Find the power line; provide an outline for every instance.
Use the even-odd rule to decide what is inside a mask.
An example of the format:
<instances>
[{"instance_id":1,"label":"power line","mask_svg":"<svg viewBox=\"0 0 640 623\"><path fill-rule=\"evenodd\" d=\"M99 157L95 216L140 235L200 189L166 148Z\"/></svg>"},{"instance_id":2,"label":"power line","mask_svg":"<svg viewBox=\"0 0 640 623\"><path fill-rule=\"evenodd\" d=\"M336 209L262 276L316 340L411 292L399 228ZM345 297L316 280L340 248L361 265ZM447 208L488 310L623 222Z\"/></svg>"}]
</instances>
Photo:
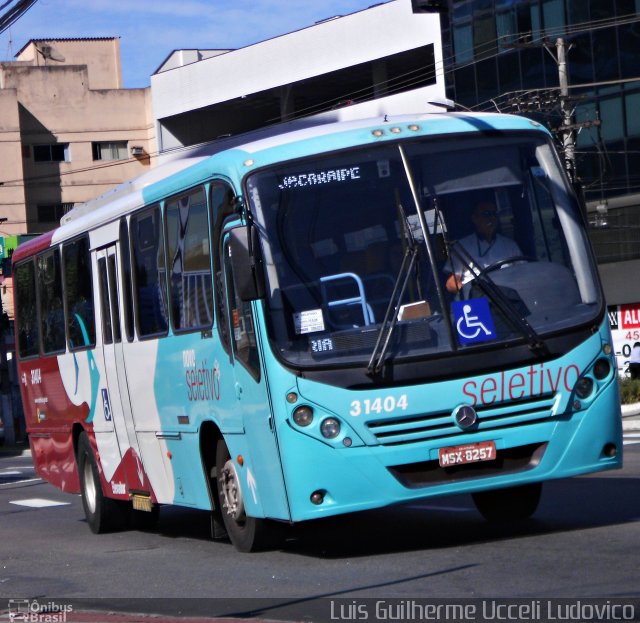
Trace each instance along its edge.
<instances>
[{"instance_id":1,"label":"power line","mask_svg":"<svg viewBox=\"0 0 640 623\"><path fill-rule=\"evenodd\" d=\"M28 11L38 0L9 0L0 6L0 10L3 10L14 2L13 6L10 6L7 11L0 16L0 33L4 32L7 29Z\"/></svg>"},{"instance_id":2,"label":"power line","mask_svg":"<svg viewBox=\"0 0 640 623\"><path fill-rule=\"evenodd\" d=\"M406 90L415 85L424 84L430 80L435 80L439 71L445 78L461 68L472 66L505 53L504 49L489 55L484 55L479 59L469 63L453 66L454 56L444 57L433 65L425 65L395 77L390 88L387 83L373 83L369 87L346 93L338 98L335 97L298 110L288 120L301 119L314 111L319 112L330 110L337 100L368 101L364 94L379 87L387 86L386 94L391 95ZM536 31L536 36L542 33L546 35L557 34L574 35L584 32L639 22L640 14L630 14L616 18L609 18ZM86 172L130 163L135 159L126 159L98 165L89 166L73 170L13 180L5 180L4 185L27 183ZM535 89L511 91L473 105L473 109L480 110L489 104L499 109L496 100L515 94L529 94L545 91L557 91L559 86ZM503 35L485 45L499 46L502 41L531 40L532 32ZM569 89L585 88L636 81L640 78L597 83L568 85ZM14 21L34 4L38 0L20 0L12 10L14 12L21 8ZM186 151L197 146L190 145L169 150L163 153ZM281 119L272 118L265 121L265 127L279 123ZM149 158L157 157L161 152L148 153ZM0 16L0 26L4 23L7 14ZM198 145L206 145L215 142L214 138ZM0 10L9 4L15 0L11 0L0 6Z\"/></svg>"}]
</instances>

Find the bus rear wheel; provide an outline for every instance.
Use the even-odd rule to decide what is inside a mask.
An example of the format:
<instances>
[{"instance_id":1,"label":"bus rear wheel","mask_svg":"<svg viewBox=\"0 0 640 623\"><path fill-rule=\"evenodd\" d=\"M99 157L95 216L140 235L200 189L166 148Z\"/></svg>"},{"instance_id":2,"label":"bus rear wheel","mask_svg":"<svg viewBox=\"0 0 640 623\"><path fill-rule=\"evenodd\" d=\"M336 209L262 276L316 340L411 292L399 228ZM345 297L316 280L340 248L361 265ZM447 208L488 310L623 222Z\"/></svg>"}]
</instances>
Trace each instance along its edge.
<instances>
[{"instance_id":1,"label":"bus rear wheel","mask_svg":"<svg viewBox=\"0 0 640 623\"><path fill-rule=\"evenodd\" d=\"M542 490L542 483L534 483L515 487L479 492L471 494L477 509L489 522L504 522L524 520L532 516L538 507Z\"/></svg>"},{"instance_id":2,"label":"bus rear wheel","mask_svg":"<svg viewBox=\"0 0 640 623\"><path fill-rule=\"evenodd\" d=\"M129 511L129 503L107 498L103 493L100 481L98 467L87 435L83 432L79 436L77 452L77 462L81 487L81 494L83 506L88 525L93 533L98 534L115 530L124 527L127 522Z\"/></svg>"},{"instance_id":3,"label":"bus rear wheel","mask_svg":"<svg viewBox=\"0 0 640 623\"><path fill-rule=\"evenodd\" d=\"M217 444L216 459L216 482L218 503L224 525L229 538L239 552L249 552L264 549L275 544L275 539L277 527L267 520L248 516L245 511L241 481L235 464L224 441L220 439Z\"/></svg>"}]
</instances>

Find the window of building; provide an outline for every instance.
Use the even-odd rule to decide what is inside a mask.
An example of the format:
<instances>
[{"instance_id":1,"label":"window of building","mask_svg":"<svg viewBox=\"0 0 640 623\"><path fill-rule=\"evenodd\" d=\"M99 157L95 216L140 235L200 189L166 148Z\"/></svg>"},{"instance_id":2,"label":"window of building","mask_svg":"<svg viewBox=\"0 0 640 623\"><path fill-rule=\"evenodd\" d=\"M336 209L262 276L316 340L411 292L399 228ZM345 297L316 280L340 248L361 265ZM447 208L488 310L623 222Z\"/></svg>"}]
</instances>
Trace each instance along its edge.
<instances>
[{"instance_id":1,"label":"window of building","mask_svg":"<svg viewBox=\"0 0 640 623\"><path fill-rule=\"evenodd\" d=\"M115 142L93 142L92 145L93 160L123 160L128 159L127 145L127 141L119 141Z\"/></svg>"},{"instance_id":2,"label":"window of building","mask_svg":"<svg viewBox=\"0 0 640 623\"><path fill-rule=\"evenodd\" d=\"M565 25L565 19L564 0L544 0L543 5L543 10L544 28L547 30L552 30Z\"/></svg>"},{"instance_id":3,"label":"window of building","mask_svg":"<svg viewBox=\"0 0 640 623\"><path fill-rule=\"evenodd\" d=\"M453 32L455 56L456 63L460 64L472 62L474 57L472 29L471 24L455 25Z\"/></svg>"},{"instance_id":4,"label":"window of building","mask_svg":"<svg viewBox=\"0 0 640 623\"><path fill-rule=\"evenodd\" d=\"M70 211L74 207L74 203L52 203L48 204L37 204L37 221L45 223L59 222L63 215Z\"/></svg>"},{"instance_id":5,"label":"window of building","mask_svg":"<svg viewBox=\"0 0 640 623\"><path fill-rule=\"evenodd\" d=\"M496 42L497 38L495 17L492 13L480 14L482 13L474 14L473 27L473 41L476 57L480 59L496 54Z\"/></svg>"},{"instance_id":6,"label":"window of building","mask_svg":"<svg viewBox=\"0 0 640 623\"><path fill-rule=\"evenodd\" d=\"M70 350L75 350L95 345L95 320L91 262L88 237L84 237L75 241L65 244L63 248L63 264L65 291L65 301L67 313L67 327L69 346Z\"/></svg>"},{"instance_id":7,"label":"window of building","mask_svg":"<svg viewBox=\"0 0 640 623\"><path fill-rule=\"evenodd\" d=\"M498 13L496 16L496 29L499 49L503 50L508 48L508 46L516 42L518 37L517 24L517 19L515 11L511 10L510 11Z\"/></svg>"},{"instance_id":8,"label":"window of building","mask_svg":"<svg viewBox=\"0 0 640 623\"><path fill-rule=\"evenodd\" d=\"M134 272L134 288L136 315L138 322L138 332L141 337L159 336L168 332L167 296L165 276L164 243L161 221L160 209L156 206L135 215L131 218L131 229L132 265Z\"/></svg>"},{"instance_id":9,"label":"window of building","mask_svg":"<svg viewBox=\"0 0 640 623\"><path fill-rule=\"evenodd\" d=\"M569 24L580 24L589 21L589 10L588 3L583 0L567 0L568 14Z\"/></svg>"},{"instance_id":10,"label":"window of building","mask_svg":"<svg viewBox=\"0 0 640 623\"><path fill-rule=\"evenodd\" d=\"M640 115L637 114L640 109L640 92L629 93L624 96L625 103L627 130L627 135L636 137L640 136Z\"/></svg>"},{"instance_id":11,"label":"window of building","mask_svg":"<svg viewBox=\"0 0 640 623\"><path fill-rule=\"evenodd\" d=\"M33 145L33 158L35 162L63 162L70 161L69 144L67 143L56 143L54 144L45 144Z\"/></svg>"},{"instance_id":12,"label":"window of building","mask_svg":"<svg viewBox=\"0 0 640 623\"><path fill-rule=\"evenodd\" d=\"M576 137L576 144L578 148L586 147L590 147L598 144L598 127L594 125L581 127ZM597 112L595 103L589 102L576 107L574 118L577 124L592 122L597 120Z\"/></svg>"},{"instance_id":13,"label":"window of building","mask_svg":"<svg viewBox=\"0 0 640 623\"><path fill-rule=\"evenodd\" d=\"M621 140L624 136L623 127L622 100L620 97L616 97L600 101L599 106L600 110L601 128L601 133L602 139L606 141Z\"/></svg>"},{"instance_id":14,"label":"window of building","mask_svg":"<svg viewBox=\"0 0 640 623\"><path fill-rule=\"evenodd\" d=\"M170 296L173 328L177 331L211 327L213 320L213 306L212 285L206 195L203 189L198 189L182 197L167 202L166 209L167 242L170 282Z\"/></svg>"}]
</instances>

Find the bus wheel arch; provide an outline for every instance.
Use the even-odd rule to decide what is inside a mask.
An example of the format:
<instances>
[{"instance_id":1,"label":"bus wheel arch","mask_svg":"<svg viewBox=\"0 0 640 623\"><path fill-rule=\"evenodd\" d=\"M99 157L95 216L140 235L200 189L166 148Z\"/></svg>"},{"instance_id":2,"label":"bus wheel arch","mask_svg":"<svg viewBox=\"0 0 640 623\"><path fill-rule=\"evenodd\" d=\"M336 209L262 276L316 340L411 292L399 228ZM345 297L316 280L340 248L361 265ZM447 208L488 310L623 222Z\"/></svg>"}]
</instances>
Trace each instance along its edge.
<instances>
[{"instance_id":1,"label":"bus wheel arch","mask_svg":"<svg viewBox=\"0 0 640 623\"><path fill-rule=\"evenodd\" d=\"M212 421L204 421L200 429L200 454L204 473L207 485L211 507L211 537L215 540L228 539L228 535L223 521L218 500L216 473L216 453L219 439L222 439L222 433L216 424Z\"/></svg>"},{"instance_id":2,"label":"bus wheel arch","mask_svg":"<svg viewBox=\"0 0 640 623\"><path fill-rule=\"evenodd\" d=\"M274 547L280 542L283 528L279 523L265 519L248 516L244 510L242 483L234 463L224 439L219 437L216 447L216 458L215 475L217 502L221 517L229 539L238 551L243 552L257 551Z\"/></svg>"}]
</instances>

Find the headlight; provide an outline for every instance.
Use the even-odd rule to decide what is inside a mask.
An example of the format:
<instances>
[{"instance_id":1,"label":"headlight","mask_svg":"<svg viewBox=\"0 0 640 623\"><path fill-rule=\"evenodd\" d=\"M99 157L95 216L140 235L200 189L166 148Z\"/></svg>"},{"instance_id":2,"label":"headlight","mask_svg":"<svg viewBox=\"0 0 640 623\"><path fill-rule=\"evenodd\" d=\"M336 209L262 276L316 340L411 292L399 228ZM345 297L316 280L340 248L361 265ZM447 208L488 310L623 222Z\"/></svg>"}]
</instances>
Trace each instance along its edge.
<instances>
[{"instance_id":1,"label":"headlight","mask_svg":"<svg viewBox=\"0 0 640 623\"><path fill-rule=\"evenodd\" d=\"M296 408L293 413L293 417L294 421L298 426L305 427L311 424L313 420L313 409L308 406L304 405Z\"/></svg>"},{"instance_id":2,"label":"headlight","mask_svg":"<svg viewBox=\"0 0 640 623\"><path fill-rule=\"evenodd\" d=\"M575 389L576 395L581 399L585 399L593 392L594 383L592 379L588 377L581 377L576 384Z\"/></svg>"},{"instance_id":3,"label":"headlight","mask_svg":"<svg viewBox=\"0 0 640 623\"><path fill-rule=\"evenodd\" d=\"M320 428L322 434L325 438L329 439L333 439L339 435L341 426L339 421L335 418L330 417L322 421Z\"/></svg>"},{"instance_id":4,"label":"headlight","mask_svg":"<svg viewBox=\"0 0 640 623\"><path fill-rule=\"evenodd\" d=\"M606 378L610 373L611 367L609 360L603 358L597 360L595 364L593 369L593 373L597 380L602 380Z\"/></svg>"}]
</instances>

